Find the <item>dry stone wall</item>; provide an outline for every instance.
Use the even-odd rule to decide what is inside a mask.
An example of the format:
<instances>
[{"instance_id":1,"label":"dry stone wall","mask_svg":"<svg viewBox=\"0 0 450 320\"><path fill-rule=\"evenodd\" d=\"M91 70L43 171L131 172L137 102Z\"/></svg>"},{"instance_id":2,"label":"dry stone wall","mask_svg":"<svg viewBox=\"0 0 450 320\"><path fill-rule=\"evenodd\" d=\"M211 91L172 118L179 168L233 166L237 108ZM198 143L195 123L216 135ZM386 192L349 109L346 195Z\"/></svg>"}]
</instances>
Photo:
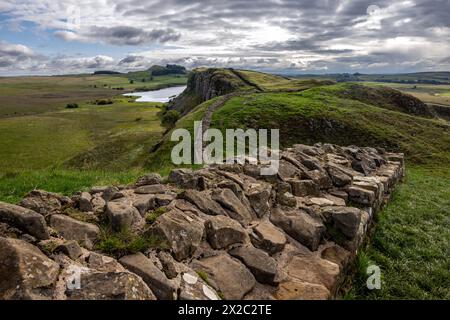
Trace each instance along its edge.
<instances>
[{"instance_id":1,"label":"dry stone wall","mask_svg":"<svg viewBox=\"0 0 450 320\"><path fill-rule=\"evenodd\" d=\"M282 151L278 175L260 176L261 164L220 164L198 170L176 169L165 179L156 174L148 174L129 186L94 187L90 192L77 193L70 198L39 190L32 191L17 206L0 202L0 299L178 299L334 299L347 274L375 216L388 200L391 192L404 175L403 154L388 153L381 149L337 146L328 144L317 144L313 146L297 145ZM97 245L104 228L113 233L126 229L136 234L161 240L164 245L141 252L113 258L101 252Z\"/></svg>"}]
</instances>

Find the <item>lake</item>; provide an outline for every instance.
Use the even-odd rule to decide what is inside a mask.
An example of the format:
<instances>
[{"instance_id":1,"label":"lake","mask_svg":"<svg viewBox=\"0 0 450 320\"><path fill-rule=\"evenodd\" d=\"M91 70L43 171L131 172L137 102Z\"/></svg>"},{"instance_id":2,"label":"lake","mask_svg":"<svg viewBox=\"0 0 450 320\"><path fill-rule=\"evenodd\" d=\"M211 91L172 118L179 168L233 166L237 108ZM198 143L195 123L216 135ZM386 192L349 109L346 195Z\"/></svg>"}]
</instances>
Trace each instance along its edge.
<instances>
[{"instance_id":1,"label":"lake","mask_svg":"<svg viewBox=\"0 0 450 320\"><path fill-rule=\"evenodd\" d=\"M157 102L164 103L168 102L173 98L177 96L183 92L186 88L186 86L175 86L177 87L172 87L158 90L150 91L137 92L124 94L126 96L136 96L140 97L135 102Z\"/></svg>"}]
</instances>

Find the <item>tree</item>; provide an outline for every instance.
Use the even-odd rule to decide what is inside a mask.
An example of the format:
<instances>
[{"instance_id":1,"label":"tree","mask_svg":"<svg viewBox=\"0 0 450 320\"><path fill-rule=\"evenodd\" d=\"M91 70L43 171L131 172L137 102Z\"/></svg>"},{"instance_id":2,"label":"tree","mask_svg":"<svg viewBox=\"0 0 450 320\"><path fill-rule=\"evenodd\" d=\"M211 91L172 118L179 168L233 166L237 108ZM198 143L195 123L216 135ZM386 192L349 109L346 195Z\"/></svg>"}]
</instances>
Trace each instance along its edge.
<instances>
[{"instance_id":1,"label":"tree","mask_svg":"<svg viewBox=\"0 0 450 320\"><path fill-rule=\"evenodd\" d=\"M162 120L162 124L167 127L173 127L180 117L180 113L178 111L174 110L169 110L163 115Z\"/></svg>"}]
</instances>

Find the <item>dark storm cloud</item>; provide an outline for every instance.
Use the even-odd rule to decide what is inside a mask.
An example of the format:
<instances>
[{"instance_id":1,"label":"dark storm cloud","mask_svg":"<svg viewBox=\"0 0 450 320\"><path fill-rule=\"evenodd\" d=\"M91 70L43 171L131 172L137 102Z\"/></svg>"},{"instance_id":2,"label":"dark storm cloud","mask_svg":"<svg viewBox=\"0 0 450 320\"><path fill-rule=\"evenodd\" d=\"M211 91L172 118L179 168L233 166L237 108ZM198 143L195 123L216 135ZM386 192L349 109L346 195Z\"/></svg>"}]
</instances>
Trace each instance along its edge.
<instances>
[{"instance_id":1,"label":"dark storm cloud","mask_svg":"<svg viewBox=\"0 0 450 320\"><path fill-rule=\"evenodd\" d=\"M90 38L94 38L99 39L115 45L140 45L157 41L163 43L170 41L175 41L179 39L180 35L172 29L155 29L151 31L147 31L133 27L126 26L106 27L97 27L95 26L90 28L89 32L86 34Z\"/></svg>"}]
</instances>

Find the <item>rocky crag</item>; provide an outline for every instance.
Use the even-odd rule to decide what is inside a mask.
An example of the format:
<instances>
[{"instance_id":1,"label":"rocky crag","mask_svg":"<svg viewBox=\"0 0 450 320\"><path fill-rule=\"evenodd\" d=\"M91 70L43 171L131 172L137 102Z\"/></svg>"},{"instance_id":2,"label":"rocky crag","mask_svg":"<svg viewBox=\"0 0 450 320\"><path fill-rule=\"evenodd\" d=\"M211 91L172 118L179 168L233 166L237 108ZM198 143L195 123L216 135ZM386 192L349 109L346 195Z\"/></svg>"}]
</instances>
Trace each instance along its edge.
<instances>
[{"instance_id":1,"label":"rocky crag","mask_svg":"<svg viewBox=\"0 0 450 320\"><path fill-rule=\"evenodd\" d=\"M372 148L344 147L327 144L317 144L313 146L296 145L281 152L280 168L276 176L260 176L260 169L265 164L227 164L210 166L196 171L176 168L166 179L152 173L143 177L131 186L96 187L69 197L38 190L31 192L17 205L0 203L0 299L188 299L326 299L335 298L354 261L355 255L365 238L374 218L404 174L403 155ZM158 239L153 246L136 253L123 252L113 257L106 254L98 244L104 232L114 233L129 229L132 234Z\"/></svg>"}]
</instances>

